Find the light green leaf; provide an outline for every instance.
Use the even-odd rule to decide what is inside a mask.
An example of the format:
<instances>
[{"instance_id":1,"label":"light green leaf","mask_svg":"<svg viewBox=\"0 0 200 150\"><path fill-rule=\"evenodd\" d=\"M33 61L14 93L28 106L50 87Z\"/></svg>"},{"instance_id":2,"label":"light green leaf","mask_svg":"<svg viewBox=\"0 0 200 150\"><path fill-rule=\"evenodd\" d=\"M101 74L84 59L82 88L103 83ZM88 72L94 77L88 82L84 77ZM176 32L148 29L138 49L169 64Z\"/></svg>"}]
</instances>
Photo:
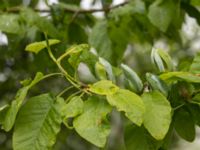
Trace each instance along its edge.
<instances>
[{"instance_id":1,"label":"light green leaf","mask_svg":"<svg viewBox=\"0 0 200 150\"><path fill-rule=\"evenodd\" d=\"M157 67L160 72L164 72L165 70L165 68L162 60L160 54L159 56L158 52L156 48L152 48L151 56L151 60L153 64L153 66L154 64L156 68Z\"/></svg>"},{"instance_id":2,"label":"light green leaf","mask_svg":"<svg viewBox=\"0 0 200 150\"><path fill-rule=\"evenodd\" d=\"M1 107L0 108L0 125L4 123L3 122L5 118L6 111L8 110L9 106L10 105L5 104L7 105L5 105Z\"/></svg>"},{"instance_id":3,"label":"light green leaf","mask_svg":"<svg viewBox=\"0 0 200 150\"><path fill-rule=\"evenodd\" d=\"M107 138L110 132L110 126L107 122L106 124L106 115L110 112L112 108L107 104L105 100L99 99L95 97L90 97L84 104L84 111L81 115L74 119L74 120L73 124L75 129L78 133L81 136L88 141L95 145L99 147L104 147L106 143Z\"/></svg>"},{"instance_id":4,"label":"light green leaf","mask_svg":"<svg viewBox=\"0 0 200 150\"><path fill-rule=\"evenodd\" d=\"M2 14L4 15L0 15L0 21L1 19L0 24L0 31L6 32L9 33L15 33L13 34L19 33L21 32L22 34L22 28L20 26L18 21L19 17L18 15L14 14Z\"/></svg>"},{"instance_id":5,"label":"light green leaf","mask_svg":"<svg viewBox=\"0 0 200 150\"><path fill-rule=\"evenodd\" d=\"M47 48L47 44L46 41L40 41L42 42L38 42L32 43L26 46L25 50L27 51L36 53L36 54L42 50L42 49ZM49 42L50 47L52 45L54 45L60 42L59 40L53 39L49 39L51 40L48 40Z\"/></svg>"},{"instance_id":6,"label":"light green leaf","mask_svg":"<svg viewBox=\"0 0 200 150\"><path fill-rule=\"evenodd\" d=\"M63 114L65 118L75 117L83 112L83 100L78 96L73 97L67 104L66 103L63 109Z\"/></svg>"},{"instance_id":7,"label":"light green leaf","mask_svg":"<svg viewBox=\"0 0 200 150\"><path fill-rule=\"evenodd\" d=\"M143 115L145 111L145 108L142 100L139 96L132 92L128 90L120 89L117 92L111 95L107 95L107 99L110 105L114 106L118 109L117 110L125 112L125 115L134 123L139 126L143 123Z\"/></svg>"},{"instance_id":8,"label":"light green leaf","mask_svg":"<svg viewBox=\"0 0 200 150\"><path fill-rule=\"evenodd\" d=\"M172 0L155 0L150 6L149 8L148 17L152 24L161 30L161 31L166 32L173 18L174 14L175 11L176 13L176 6Z\"/></svg>"},{"instance_id":9,"label":"light green leaf","mask_svg":"<svg viewBox=\"0 0 200 150\"><path fill-rule=\"evenodd\" d=\"M178 80L183 81L194 83L200 83L200 76L187 72L166 72L168 73L164 73L160 75L160 78L165 81L171 82L176 81Z\"/></svg>"},{"instance_id":10,"label":"light green leaf","mask_svg":"<svg viewBox=\"0 0 200 150\"><path fill-rule=\"evenodd\" d=\"M5 120L3 121L2 128L6 131L7 131L11 130L13 126L18 112L26 96L29 89L41 80L42 80L43 76L44 75L40 72L38 72L32 82L30 82L30 84L25 86L18 90L17 94L16 94L15 98L12 102L5 114Z\"/></svg>"},{"instance_id":11,"label":"light green leaf","mask_svg":"<svg viewBox=\"0 0 200 150\"><path fill-rule=\"evenodd\" d=\"M20 111L16 121L13 138L13 146L14 150L48 150L52 147L56 140L56 136L59 131L60 131L60 127L62 120L61 115L61 111L60 111L63 106L58 102L53 99L49 94L42 94L42 95L30 98L26 104L24 105Z\"/></svg>"},{"instance_id":12,"label":"light green leaf","mask_svg":"<svg viewBox=\"0 0 200 150\"><path fill-rule=\"evenodd\" d=\"M190 113L187 111L183 109L178 110L175 114L174 125L177 133L184 139L190 142L192 142L195 138L195 124L193 118L192 118Z\"/></svg>"},{"instance_id":13,"label":"light green leaf","mask_svg":"<svg viewBox=\"0 0 200 150\"><path fill-rule=\"evenodd\" d=\"M96 62L95 65L95 73L97 77L101 80L106 80L107 79L107 75L105 67L99 62Z\"/></svg>"},{"instance_id":14,"label":"light green leaf","mask_svg":"<svg viewBox=\"0 0 200 150\"><path fill-rule=\"evenodd\" d=\"M200 93L196 94L193 98L192 96L192 102L193 102L199 105L200 107Z\"/></svg>"},{"instance_id":15,"label":"light green leaf","mask_svg":"<svg viewBox=\"0 0 200 150\"><path fill-rule=\"evenodd\" d=\"M190 3L195 6L200 6L200 1L198 0L191 0Z\"/></svg>"},{"instance_id":16,"label":"light green leaf","mask_svg":"<svg viewBox=\"0 0 200 150\"><path fill-rule=\"evenodd\" d=\"M145 127L152 136L157 140L161 140L164 138L168 131L170 126L171 120L171 116L172 110L169 102L161 93L157 91L155 91L148 93L144 93L142 96L146 109L146 111L144 115L144 125Z\"/></svg>"},{"instance_id":17,"label":"light green leaf","mask_svg":"<svg viewBox=\"0 0 200 150\"><path fill-rule=\"evenodd\" d=\"M200 74L200 53L197 53L197 54L194 58L192 63L190 67L190 70L188 70L192 73L196 74Z\"/></svg>"},{"instance_id":18,"label":"light green leaf","mask_svg":"<svg viewBox=\"0 0 200 150\"><path fill-rule=\"evenodd\" d=\"M101 95L108 95L116 93L119 88L120 87L117 87L114 83L113 85L112 81L106 80L102 80L100 81L99 81L91 85L89 85L89 89L88 90L94 93Z\"/></svg>"}]
</instances>

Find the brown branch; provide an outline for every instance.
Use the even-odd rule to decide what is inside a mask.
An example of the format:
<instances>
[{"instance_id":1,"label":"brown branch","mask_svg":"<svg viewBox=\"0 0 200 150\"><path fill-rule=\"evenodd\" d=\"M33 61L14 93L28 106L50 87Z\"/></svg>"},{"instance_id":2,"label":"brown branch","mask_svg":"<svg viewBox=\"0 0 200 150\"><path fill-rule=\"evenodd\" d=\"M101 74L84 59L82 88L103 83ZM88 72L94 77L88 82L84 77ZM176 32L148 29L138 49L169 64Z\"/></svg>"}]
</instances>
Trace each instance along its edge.
<instances>
[{"instance_id":1,"label":"brown branch","mask_svg":"<svg viewBox=\"0 0 200 150\"><path fill-rule=\"evenodd\" d=\"M130 2L126 1L122 3L117 5L105 8L97 9L88 9L90 10L84 9L80 9L76 10L78 9L68 8L64 8L64 11L70 13L78 13L76 12L81 13L88 13L103 12L108 12L113 9L123 6L129 3ZM12 7L14 8L9 8L3 11L0 12L15 13L19 13L20 11L20 7ZM34 11L42 13L47 13L51 12L50 10L46 9L40 10L42 9L34 9Z\"/></svg>"}]
</instances>

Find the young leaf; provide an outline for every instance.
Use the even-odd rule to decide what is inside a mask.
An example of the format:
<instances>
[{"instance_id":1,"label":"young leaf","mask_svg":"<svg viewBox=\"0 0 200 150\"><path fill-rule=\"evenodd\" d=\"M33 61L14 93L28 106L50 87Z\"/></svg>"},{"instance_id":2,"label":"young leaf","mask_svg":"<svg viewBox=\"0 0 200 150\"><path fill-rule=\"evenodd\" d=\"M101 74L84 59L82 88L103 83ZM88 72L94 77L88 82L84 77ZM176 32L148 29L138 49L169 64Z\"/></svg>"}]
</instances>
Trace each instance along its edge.
<instances>
[{"instance_id":1,"label":"young leaf","mask_svg":"<svg viewBox=\"0 0 200 150\"><path fill-rule=\"evenodd\" d=\"M57 101L56 101L48 94L43 94L38 96L30 98L26 104L24 105L20 111L16 121L13 138L13 146L14 150L38 150L51 149L56 140L56 136L60 129L60 125L62 121L61 112L63 106Z\"/></svg>"},{"instance_id":2,"label":"young leaf","mask_svg":"<svg viewBox=\"0 0 200 150\"><path fill-rule=\"evenodd\" d=\"M200 83L200 76L187 72L166 72L168 73L163 73L159 76L162 80L170 82L177 81L177 80L189 82L194 83Z\"/></svg>"},{"instance_id":3,"label":"young leaf","mask_svg":"<svg viewBox=\"0 0 200 150\"><path fill-rule=\"evenodd\" d=\"M111 95L107 95L107 99L110 105L114 106L118 109L117 110L125 112L126 117L132 121L134 123L139 126L143 123L143 115L145 111L145 108L142 100L139 96L132 92L128 90L123 89L119 89L117 92Z\"/></svg>"},{"instance_id":4,"label":"young leaf","mask_svg":"<svg viewBox=\"0 0 200 150\"><path fill-rule=\"evenodd\" d=\"M166 96L168 95L169 88L168 87L165 83L164 81L163 83L162 79L161 81L159 77L155 75L150 73L146 73L146 79L152 88L154 90L158 90L159 91Z\"/></svg>"},{"instance_id":5,"label":"young leaf","mask_svg":"<svg viewBox=\"0 0 200 150\"><path fill-rule=\"evenodd\" d=\"M32 43L26 46L25 50L31 52L33 52L37 54L39 52L43 49L47 47L47 45L46 41L40 41L42 42L38 42ZM55 39L52 39L48 40L49 42L50 47L52 45L54 45L60 43L60 41Z\"/></svg>"},{"instance_id":6,"label":"young leaf","mask_svg":"<svg viewBox=\"0 0 200 150\"><path fill-rule=\"evenodd\" d=\"M97 77L101 80L106 80L107 79L107 75L105 67L99 62L96 62L95 67L95 73Z\"/></svg>"},{"instance_id":7,"label":"young leaf","mask_svg":"<svg viewBox=\"0 0 200 150\"><path fill-rule=\"evenodd\" d=\"M121 64L121 66L124 72L126 79L127 79L131 82L128 83L131 84L133 86L133 90L135 89L134 93L135 92L136 92L138 93L142 91L143 87L142 81L141 80L137 74L136 73L136 72L131 69L131 68L124 64Z\"/></svg>"},{"instance_id":8,"label":"young leaf","mask_svg":"<svg viewBox=\"0 0 200 150\"><path fill-rule=\"evenodd\" d=\"M158 53L157 49L153 48L152 49L151 56L151 60L153 64L157 67L160 72L164 72L165 70L165 68L162 60L159 54Z\"/></svg>"},{"instance_id":9,"label":"young leaf","mask_svg":"<svg viewBox=\"0 0 200 150\"><path fill-rule=\"evenodd\" d=\"M153 91L153 92L143 94L142 97L143 100L145 105L146 111L144 115L144 125L145 127L152 136L157 140L162 140L165 136L167 133L170 126L171 120L171 116L172 110L169 102L161 93L157 91Z\"/></svg>"},{"instance_id":10,"label":"young leaf","mask_svg":"<svg viewBox=\"0 0 200 150\"><path fill-rule=\"evenodd\" d=\"M89 89L88 90L94 93L101 95L108 95L116 93L119 88L120 87L117 87L114 83L113 85L112 81L106 80L102 80L100 81L99 81L91 85L89 85Z\"/></svg>"},{"instance_id":11,"label":"young leaf","mask_svg":"<svg viewBox=\"0 0 200 150\"><path fill-rule=\"evenodd\" d=\"M18 112L27 94L28 90L42 79L43 75L41 72L38 72L32 82L30 82L30 84L25 86L18 90L18 91L15 97L15 100L13 101L12 102L5 114L5 118L2 124L2 128L6 131L7 131L11 130L13 126Z\"/></svg>"},{"instance_id":12,"label":"young leaf","mask_svg":"<svg viewBox=\"0 0 200 150\"><path fill-rule=\"evenodd\" d=\"M176 6L173 1L174 0L155 0L150 6L149 8L148 17L152 24L162 31L165 32L166 32L172 20L174 15L173 13L177 11L174 10L176 10Z\"/></svg>"},{"instance_id":13,"label":"young leaf","mask_svg":"<svg viewBox=\"0 0 200 150\"><path fill-rule=\"evenodd\" d=\"M84 104L84 111L81 115L74 119L74 120L73 124L75 129L78 133L81 136L88 141L95 145L99 147L104 147L106 143L107 138L110 132L110 125L103 120L106 120L106 115L110 112L112 108L107 104L105 100L99 99L95 97L90 97Z\"/></svg>"},{"instance_id":14,"label":"young leaf","mask_svg":"<svg viewBox=\"0 0 200 150\"><path fill-rule=\"evenodd\" d=\"M83 100L78 96L76 96L72 98L68 103L63 106L63 114L65 118L75 117L83 112Z\"/></svg>"},{"instance_id":15,"label":"young leaf","mask_svg":"<svg viewBox=\"0 0 200 150\"><path fill-rule=\"evenodd\" d=\"M182 109L178 110L175 114L174 125L177 132L182 138L190 142L192 142L195 138L195 124L193 118L192 118L190 113L184 109Z\"/></svg>"}]
</instances>

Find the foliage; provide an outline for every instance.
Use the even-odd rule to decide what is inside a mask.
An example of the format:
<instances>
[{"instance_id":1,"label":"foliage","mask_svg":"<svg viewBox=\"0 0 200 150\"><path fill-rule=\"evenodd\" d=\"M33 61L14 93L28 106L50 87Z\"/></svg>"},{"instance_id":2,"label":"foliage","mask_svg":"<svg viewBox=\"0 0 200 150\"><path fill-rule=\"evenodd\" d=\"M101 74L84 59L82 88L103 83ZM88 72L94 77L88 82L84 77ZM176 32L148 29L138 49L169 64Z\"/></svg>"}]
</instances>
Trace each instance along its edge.
<instances>
[{"instance_id":1,"label":"foliage","mask_svg":"<svg viewBox=\"0 0 200 150\"><path fill-rule=\"evenodd\" d=\"M75 149L91 149L95 148L114 149L128 149L150 150L169 149L172 140L171 136L175 130L180 137L190 142L195 139L195 125L200 126L200 96L199 92L200 78L200 54L196 54L193 59L183 59L188 57L187 51L180 50L184 45L182 34L179 32L187 14L196 19L200 23L198 7L200 3L196 0L187 1L183 0L131 0L115 6L111 5L112 0L101 0L102 9L96 9L86 10L80 7L80 1L60 1L56 4L51 5L45 1L49 9L41 10L36 7L38 0L34 0L24 5L20 0L12 1L3 1L0 5L0 30L8 37L8 45L0 45L0 67L6 79L1 81L0 92L0 118L1 132L9 138L0 143L0 149L11 149L7 143L12 134L12 148L16 150ZM155 42L162 39L171 47L169 51L154 47ZM119 135L113 135L117 125L122 126ZM100 11L104 13L103 17L99 18L91 14ZM22 80L36 73L35 78ZM113 123L116 117L120 117L118 124ZM81 148L75 142L74 146L72 141L77 141L81 144ZM111 143L120 143L117 147ZM114 139L119 136L121 140ZM43 13L47 13L46 17ZM181 55L177 54L181 51Z\"/></svg>"}]
</instances>

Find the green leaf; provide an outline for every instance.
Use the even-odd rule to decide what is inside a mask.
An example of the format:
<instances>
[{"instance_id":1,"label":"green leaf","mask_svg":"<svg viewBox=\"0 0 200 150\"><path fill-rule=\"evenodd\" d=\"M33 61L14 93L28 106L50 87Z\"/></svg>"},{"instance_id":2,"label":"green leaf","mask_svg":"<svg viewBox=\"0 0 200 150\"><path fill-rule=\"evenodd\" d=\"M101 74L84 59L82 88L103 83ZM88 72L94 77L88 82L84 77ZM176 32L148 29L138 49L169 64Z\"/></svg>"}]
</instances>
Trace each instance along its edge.
<instances>
[{"instance_id":1,"label":"green leaf","mask_svg":"<svg viewBox=\"0 0 200 150\"><path fill-rule=\"evenodd\" d=\"M27 51L36 53L36 54L42 50L42 49L47 48L47 44L46 41L40 41L42 42L38 42L32 43L26 46L25 50ZM58 43L60 43L60 41L55 39L51 39L47 41L49 41L49 46L54 45Z\"/></svg>"},{"instance_id":2,"label":"green leaf","mask_svg":"<svg viewBox=\"0 0 200 150\"><path fill-rule=\"evenodd\" d=\"M30 98L26 104L21 109L17 118L13 136L13 146L14 150L44 150L51 149L54 144L56 141L56 136L59 131L60 131L60 127L62 120L61 115L61 111L60 111L63 106L57 101L56 101L48 94L43 94L38 96Z\"/></svg>"},{"instance_id":3,"label":"green leaf","mask_svg":"<svg viewBox=\"0 0 200 150\"><path fill-rule=\"evenodd\" d=\"M179 109L175 114L174 125L177 133L184 139L190 142L192 142L195 138L195 126L193 118L192 118L190 113L184 109Z\"/></svg>"},{"instance_id":4,"label":"green leaf","mask_svg":"<svg viewBox=\"0 0 200 150\"><path fill-rule=\"evenodd\" d=\"M139 126L143 123L143 115L145 111L145 108L142 100L139 96L132 92L128 90L123 89L119 89L117 92L111 95L107 95L107 99L110 105L114 106L118 109L117 110L125 112L125 114L127 117L129 119L134 123Z\"/></svg>"},{"instance_id":5,"label":"green leaf","mask_svg":"<svg viewBox=\"0 0 200 150\"><path fill-rule=\"evenodd\" d=\"M103 95L108 95L116 93L118 91L119 87L117 87L114 83L113 85L112 81L106 80L102 80L100 81L99 81L91 85L89 85L89 89L88 90L96 94Z\"/></svg>"},{"instance_id":6,"label":"green leaf","mask_svg":"<svg viewBox=\"0 0 200 150\"><path fill-rule=\"evenodd\" d=\"M148 17L152 24L162 31L165 32L166 32L174 16L174 12L176 12L176 8L177 9L175 4L174 4L173 0L155 0L150 6L149 8Z\"/></svg>"},{"instance_id":7,"label":"green leaf","mask_svg":"<svg viewBox=\"0 0 200 150\"><path fill-rule=\"evenodd\" d=\"M83 112L83 100L78 96L73 97L67 104L66 103L63 109L63 114L65 118L75 117Z\"/></svg>"},{"instance_id":8,"label":"green leaf","mask_svg":"<svg viewBox=\"0 0 200 150\"><path fill-rule=\"evenodd\" d=\"M33 80L30 84L25 86L18 90L17 94L16 94L15 98L12 102L5 114L5 120L3 121L2 128L6 131L7 131L11 130L13 126L18 112L21 107L22 104L26 96L29 89L36 84L41 80L42 80L43 76L44 75L40 72L38 72Z\"/></svg>"},{"instance_id":9,"label":"green leaf","mask_svg":"<svg viewBox=\"0 0 200 150\"><path fill-rule=\"evenodd\" d=\"M95 67L95 75L101 80L106 80L107 79L107 75L105 67L99 62L96 62Z\"/></svg>"},{"instance_id":10,"label":"green leaf","mask_svg":"<svg viewBox=\"0 0 200 150\"><path fill-rule=\"evenodd\" d=\"M188 70L192 73L196 74L200 74L200 53L197 53L197 54L194 58L192 63L190 67L190 70Z\"/></svg>"},{"instance_id":11,"label":"green leaf","mask_svg":"<svg viewBox=\"0 0 200 150\"><path fill-rule=\"evenodd\" d=\"M110 132L110 127L109 123L106 123L106 116L110 111L111 113L111 107L107 104L105 100L99 99L95 97L91 97L86 101L84 103L84 111L81 115L74 119L74 120L73 124L76 131L82 137L93 144L99 147L104 147L106 143L107 138Z\"/></svg>"},{"instance_id":12,"label":"green leaf","mask_svg":"<svg viewBox=\"0 0 200 150\"><path fill-rule=\"evenodd\" d=\"M156 48L152 48L151 56L151 60L152 62L155 66L156 67L157 67L160 72L165 72L165 69L164 64L162 60L160 55L158 54L158 50Z\"/></svg>"},{"instance_id":13,"label":"green leaf","mask_svg":"<svg viewBox=\"0 0 200 150\"><path fill-rule=\"evenodd\" d=\"M97 51L99 55L100 56L105 58L108 59L111 57L112 53L111 49L112 45L111 40L110 41L109 36L107 32L107 28L108 26L106 21L100 21L102 22L97 22L97 23L93 28L91 34L89 36L89 44L94 47ZM100 31L102 32L99 32Z\"/></svg>"},{"instance_id":14,"label":"green leaf","mask_svg":"<svg viewBox=\"0 0 200 150\"><path fill-rule=\"evenodd\" d=\"M18 15L14 14L3 14L1 15L0 16L0 21L1 19L0 24L0 31L6 32L9 33L17 34L18 33L22 33L22 28L20 26L18 21L19 17Z\"/></svg>"},{"instance_id":15,"label":"green leaf","mask_svg":"<svg viewBox=\"0 0 200 150\"><path fill-rule=\"evenodd\" d=\"M159 77L163 80L169 82L180 81L184 81L194 83L200 83L200 76L187 72L168 72L166 73L162 73Z\"/></svg>"},{"instance_id":16,"label":"green leaf","mask_svg":"<svg viewBox=\"0 0 200 150\"><path fill-rule=\"evenodd\" d=\"M200 6L200 1L198 0L191 0L190 3L195 6Z\"/></svg>"},{"instance_id":17,"label":"green leaf","mask_svg":"<svg viewBox=\"0 0 200 150\"><path fill-rule=\"evenodd\" d=\"M146 111L144 115L144 125L145 127L152 136L157 140L161 140L164 138L168 131L170 126L171 120L171 116L172 110L169 102L161 93L157 91L153 91L153 92L143 94L142 97L143 100L145 105Z\"/></svg>"},{"instance_id":18,"label":"green leaf","mask_svg":"<svg viewBox=\"0 0 200 150\"><path fill-rule=\"evenodd\" d=\"M133 91L138 93L142 91L143 87L142 81L141 80L135 71L134 71L128 66L124 64L121 64L121 66L124 72L126 79L127 79L131 82L128 83L131 84L133 88L132 88L133 90Z\"/></svg>"},{"instance_id":19,"label":"green leaf","mask_svg":"<svg viewBox=\"0 0 200 150\"><path fill-rule=\"evenodd\" d=\"M158 76L155 75L150 73L146 73L146 79L147 81L150 85L153 90L157 90L159 91L166 96L168 95L169 88L168 87L165 82L161 80Z\"/></svg>"},{"instance_id":20,"label":"green leaf","mask_svg":"<svg viewBox=\"0 0 200 150\"><path fill-rule=\"evenodd\" d=\"M1 107L0 108L0 125L4 123L3 122L5 119L5 114L9 107L9 105L5 104L7 105L5 105Z\"/></svg>"},{"instance_id":21,"label":"green leaf","mask_svg":"<svg viewBox=\"0 0 200 150\"><path fill-rule=\"evenodd\" d=\"M172 60L170 56L167 52L163 50L158 48L157 50L156 48L157 52L162 59L166 65L166 67L168 71L172 71L173 69L173 64Z\"/></svg>"}]
</instances>

